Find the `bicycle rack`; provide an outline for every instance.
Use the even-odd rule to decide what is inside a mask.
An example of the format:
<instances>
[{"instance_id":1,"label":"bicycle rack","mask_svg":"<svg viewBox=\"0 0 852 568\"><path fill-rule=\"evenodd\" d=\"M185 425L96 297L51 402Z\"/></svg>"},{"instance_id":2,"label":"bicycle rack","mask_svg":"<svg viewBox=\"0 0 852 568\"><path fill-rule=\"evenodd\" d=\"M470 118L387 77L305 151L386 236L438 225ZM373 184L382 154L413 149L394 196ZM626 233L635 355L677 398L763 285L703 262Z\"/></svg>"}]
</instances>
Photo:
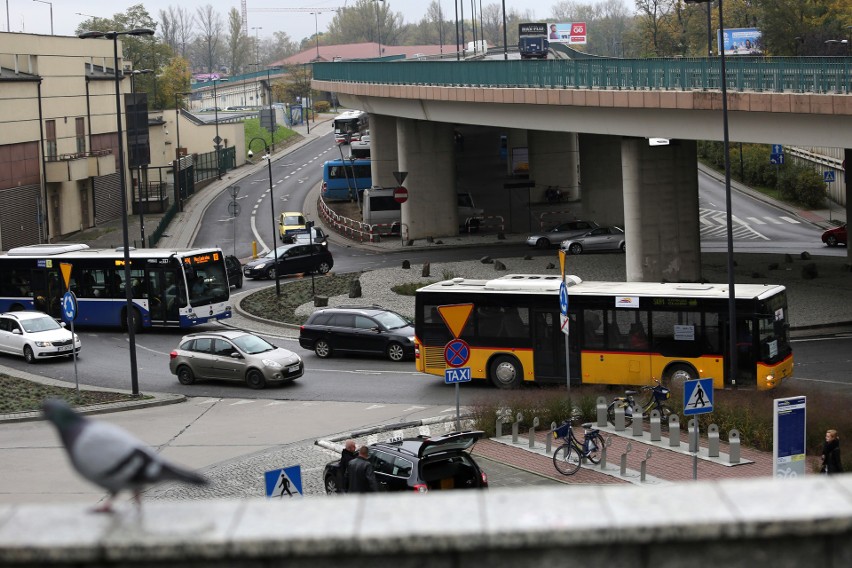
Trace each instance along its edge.
<instances>
[{"instance_id":1,"label":"bicycle rack","mask_svg":"<svg viewBox=\"0 0 852 568\"><path fill-rule=\"evenodd\" d=\"M642 437L644 433L644 414L642 411L641 407L637 408L633 408L631 413L632 419L632 435L635 437Z\"/></svg>"},{"instance_id":2,"label":"bicycle rack","mask_svg":"<svg viewBox=\"0 0 852 568\"><path fill-rule=\"evenodd\" d=\"M601 396L597 398L596 406L597 414L597 427L607 427L607 401L605 397Z\"/></svg>"},{"instance_id":3,"label":"bicycle rack","mask_svg":"<svg viewBox=\"0 0 852 568\"><path fill-rule=\"evenodd\" d=\"M648 448L645 459L641 461L640 472L640 482L644 483L646 479L646 465L652 454L652 450Z\"/></svg>"},{"instance_id":4,"label":"bicycle rack","mask_svg":"<svg viewBox=\"0 0 852 568\"><path fill-rule=\"evenodd\" d=\"M625 430L625 407L619 403L616 403L614 409L614 428L616 432L621 432Z\"/></svg>"},{"instance_id":5,"label":"bicycle rack","mask_svg":"<svg viewBox=\"0 0 852 568\"><path fill-rule=\"evenodd\" d=\"M607 436L604 440L602 437L602 444L600 465L600 469L604 471L608 468L606 466L607 462L607 455L608 449L612 443L612 436Z\"/></svg>"},{"instance_id":6,"label":"bicycle rack","mask_svg":"<svg viewBox=\"0 0 852 568\"><path fill-rule=\"evenodd\" d=\"M545 446L545 450L547 455L551 455L551 446L553 438L553 432L557 429L557 425L555 422L551 422L550 429L546 437Z\"/></svg>"},{"instance_id":7,"label":"bicycle rack","mask_svg":"<svg viewBox=\"0 0 852 568\"><path fill-rule=\"evenodd\" d=\"M539 419L537 416L533 418L533 422L531 427L528 432L529 434L529 448L535 448L535 433L536 429L539 425Z\"/></svg>"},{"instance_id":8,"label":"bicycle rack","mask_svg":"<svg viewBox=\"0 0 852 568\"><path fill-rule=\"evenodd\" d=\"M627 468L627 455L631 452L632 448L632 442L628 442L624 452L621 456L620 465L620 474L622 477L626 476Z\"/></svg>"},{"instance_id":9,"label":"bicycle rack","mask_svg":"<svg viewBox=\"0 0 852 568\"><path fill-rule=\"evenodd\" d=\"M512 443L516 445L518 441L519 427L520 422L523 420L523 413L517 413L515 423L514 421L512 425Z\"/></svg>"},{"instance_id":10,"label":"bicycle rack","mask_svg":"<svg viewBox=\"0 0 852 568\"><path fill-rule=\"evenodd\" d=\"M661 441L661 419L660 410L655 409L650 412L650 437L651 441Z\"/></svg>"},{"instance_id":11,"label":"bicycle rack","mask_svg":"<svg viewBox=\"0 0 852 568\"><path fill-rule=\"evenodd\" d=\"M495 429L496 438L499 438L503 436L502 429L503 424L509 423L511 418L505 415L501 415L497 417Z\"/></svg>"},{"instance_id":12,"label":"bicycle rack","mask_svg":"<svg viewBox=\"0 0 852 568\"><path fill-rule=\"evenodd\" d=\"M669 447L680 447L680 424L678 415L674 414L669 416Z\"/></svg>"},{"instance_id":13,"label":"bicycle rack","mask_svg":"<svg viewBox=\"0 0 852 568\"><path fill-rule=\"evenodd\" d=\"M711 424L708 428L708 457L719 457L720 448L719 431L719 427L715 424Z\"/></svg>"},{"instance_id":14,"label":"bicycle rack","mask_svg":"<svg viewBox=\"0 0 852 568\"><path fill-rule=\"evenodd\" d=\"M740 435L738 429L732 429L729 433L728 444L729 442L729 463L740 463Z\"/></svg>"}]
</instances>

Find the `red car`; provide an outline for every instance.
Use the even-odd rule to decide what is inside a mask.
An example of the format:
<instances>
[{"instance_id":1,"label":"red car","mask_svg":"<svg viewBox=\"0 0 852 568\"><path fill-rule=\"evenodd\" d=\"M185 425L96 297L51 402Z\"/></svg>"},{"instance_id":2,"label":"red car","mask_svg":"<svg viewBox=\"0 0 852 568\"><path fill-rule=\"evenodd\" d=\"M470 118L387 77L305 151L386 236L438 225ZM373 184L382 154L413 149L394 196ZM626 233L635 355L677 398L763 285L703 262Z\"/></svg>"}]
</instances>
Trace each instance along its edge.
<instances>
[{"instance_id":1,"label":"red car","mask_svg":"<svg viewBox=\"0 0 852 568\"><path fill-rule=\"evenodd\" d=\"M842 226L827 230L823 233L821 238L824 243L832 247L839 245L837 244L847 245L847 224L840 225Z\"/></svg>"}]
</instances>

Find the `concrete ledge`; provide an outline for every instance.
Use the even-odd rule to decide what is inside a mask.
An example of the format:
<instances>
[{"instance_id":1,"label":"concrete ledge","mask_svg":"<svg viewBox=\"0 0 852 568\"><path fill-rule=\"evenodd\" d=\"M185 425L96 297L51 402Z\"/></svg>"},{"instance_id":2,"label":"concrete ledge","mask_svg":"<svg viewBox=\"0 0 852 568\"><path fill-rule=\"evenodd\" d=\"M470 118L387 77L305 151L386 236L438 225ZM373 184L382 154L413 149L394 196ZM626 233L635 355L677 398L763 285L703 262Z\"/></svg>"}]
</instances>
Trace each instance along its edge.
<instances>
[{"instance_id":1,"label":"concrete ledge","mask_svg":"<svg viewBox=\"0 0 852 568\"><path fill-rule=\"evenodd\" d=\"M852 475L816 476L795 480L760 479L686 483L654 488L626 486L439 492L422 495L408 494L334 497L297 500L260 500L187 502L146 502L140 515L127 502L116 515L92 514L79 505L0 506L0 564L7 566L126 566L131 565L256 567L285 564L289 567L337 566L343 557L348 566L398 565L431 567L564 565L565 558L575 558L583 566L667 567L688 565L737 567L774 566L849 566L852 552Z\"/></svg>"}]
</instances>

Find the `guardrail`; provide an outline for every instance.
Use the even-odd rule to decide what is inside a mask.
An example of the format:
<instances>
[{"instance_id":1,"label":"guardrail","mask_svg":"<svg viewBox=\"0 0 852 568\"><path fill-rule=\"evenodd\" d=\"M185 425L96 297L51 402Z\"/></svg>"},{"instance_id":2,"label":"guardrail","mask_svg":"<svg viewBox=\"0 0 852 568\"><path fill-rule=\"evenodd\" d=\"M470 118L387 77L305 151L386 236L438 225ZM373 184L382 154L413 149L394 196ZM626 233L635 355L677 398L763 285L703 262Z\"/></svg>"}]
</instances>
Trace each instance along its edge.
<instances>
[{"instance_id":1,"label":"guardrail","mask_svg":"<svg viewBox=\"0 0 852 568\"><path fill-rule=\"evenodd\" d=\"M662 59L648 59L521 60L434 61L404 61L385 64L378 62L342 62L314 63L313 80L333 81L403 85L599 89L632 90L719 90L721 86L721 61L717 58L684 58ZM726 82L728 90L737 91L815 93L852 93L852 57L726 57Z\"/></svg>"}]
</instances>

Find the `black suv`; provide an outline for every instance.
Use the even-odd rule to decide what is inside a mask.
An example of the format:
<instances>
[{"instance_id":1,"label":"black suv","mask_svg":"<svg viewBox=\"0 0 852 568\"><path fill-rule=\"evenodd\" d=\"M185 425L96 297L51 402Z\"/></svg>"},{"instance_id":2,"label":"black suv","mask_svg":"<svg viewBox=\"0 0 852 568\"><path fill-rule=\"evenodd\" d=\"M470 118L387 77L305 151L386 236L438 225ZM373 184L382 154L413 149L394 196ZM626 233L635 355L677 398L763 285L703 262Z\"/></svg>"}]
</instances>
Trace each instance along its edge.
<instances>
[{"instance_id":1,"label":"black suv","mask_svg":"<svg viewBox=\"0 0 852 568\"><path fill-rule=\"evenodd\" d=\"M264 256L248 263L243 268L244 277L255 279L264 278L275 280L276 276L301 273L309 273L326 274L333 266L333 258L327 247L319 244L292 244L278 247L276 251L270 251ZM275 261L277 253L277 266Z\"/></svg>"},{"instance_id":2,"label":"black suv","mask_svg":"<svg viewBox=\"0 0 852 568\"><path fill-rule=\"evenodd\" d=\"M300 328L299 342L301 347L314 351L319 358L329 358L335 353L359 353L383 355L395 362L414 357L414 328L410 321L397 313L377 306L341 306L316 310Z\"/></svg>"},{"instance_id":3,"label":"black suv","mask_svg":"<svg viewBox=\"0 0 852 568\"><path fill-rule=\"evenodd\" d=\"M381 442L370 445L370 462L373 466L380 491L412 491L423 493L434 490L459 489L484 489L488 487L487 476L467 451L485 433L481 431L452 432L440 437L419 437L389 442ZM323 477L327 494L339 493L339 484L343 478L339 468L339 459L326 464Z\"/></svg>"}]
</instances>

